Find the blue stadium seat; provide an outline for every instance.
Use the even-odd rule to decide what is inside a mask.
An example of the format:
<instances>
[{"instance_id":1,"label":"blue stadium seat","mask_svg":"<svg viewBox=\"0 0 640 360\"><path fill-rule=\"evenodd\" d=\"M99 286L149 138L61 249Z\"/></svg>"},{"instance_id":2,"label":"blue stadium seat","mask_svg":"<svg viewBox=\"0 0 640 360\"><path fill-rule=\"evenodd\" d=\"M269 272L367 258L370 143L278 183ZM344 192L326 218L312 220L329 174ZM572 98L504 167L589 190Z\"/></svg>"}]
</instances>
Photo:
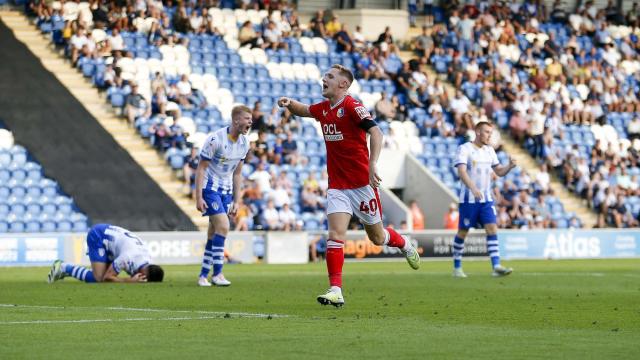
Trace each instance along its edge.
<instances>
[{"instance_id":1,"label":"blue stadium seat","mask_svg":"<svg viewBox=\"0 0 640 360\"><path fill-rule=\"evenodd\" d=\"M4 185L0 185L0 201L1 201L10 197L11 191L11 189L7 186L3 184Z\"/></svg>"},{"instance_id":2,"label":"blue stadium seat","mask_svg":"<svg viewBox=\"0 0 640 360\"><path fill-rule=\"evenodd\" d=\"M42 209L38 198L34 198L27 195L24 199L23 203L25 204L26 208L26 213L36 215L40 214Z\"/></svg>"},{"instance_id":3,"label":"blue stadium seat","mask_svg":"<svg viewBox=\"0 0 640 360\"><path fill-rule=\"evenodd\" d=\"M56 224L51 215L47 214L41 214L39 217L40 227L42 232L55 232L56 230Z\"/></svg>"},{"instance_id":4,"label":"blue stadium seat","mask_svg":"<svg viewBox=\"0 0 640 360\"><path fill-rule=\"evenodd\" d=\"M11 153L4 149L0 149L0 168L4 168L9 166L11 164L12 158Z\"/></svg>"},{"instance_id":5,"label":"blue stadium seat","mask_svg":"<svg viewBox=\"0 0 640 360\"><path fill-rule=\"evenodd\" d=\"M73 228L73 226L71 222L67 220L60 220L56 222L56 231L59 232L71 232Z\"/></svg>"},{"instance_id":6,"label":"blue stadium seat","mask_svg":"<svg viewBox=\"0 0 640 360\"><path fill-rule=\"evenodd\" d=\"M13 221L9 221L8 226L9 227L8 232L13 233L21 233L25 232L26 227L24 222L20 220L11 220Z\"/></svg>"},{"instance_id":7,"label":"blue stadium seat","mask_svg":"<svg viewBox=\"0 0 640 360\"><path fill-rule=\"evenodd\" d=\"M0 199L0 218L5 218L10 212L10 207L8 203L3 199Z\"/></svg>"},{"instance_id":8,"label":"blue stadium seat","mask_svg":"<svg viewBox=\"0 0 640 360\"><path fill-rule=\"evenodd\" d=\"M41 225L37 218L31 214L27 213L24 218L23 220L25 224L25 231L29 233L36 233L41 231Z\"/></svg>"},{"instance_id":9,"label":"blue stadium seat","mask_svg":"<svg viewBox=\"0 0 640 360\"><path fill-rule=\"evenodd\" d=\"M48 179L42 179L40 182L40 188L41 186L43 196L50 197L55 197L57 194L57 188L58 186L56 182L52 180Z\"/></svg>"}]
</instances>

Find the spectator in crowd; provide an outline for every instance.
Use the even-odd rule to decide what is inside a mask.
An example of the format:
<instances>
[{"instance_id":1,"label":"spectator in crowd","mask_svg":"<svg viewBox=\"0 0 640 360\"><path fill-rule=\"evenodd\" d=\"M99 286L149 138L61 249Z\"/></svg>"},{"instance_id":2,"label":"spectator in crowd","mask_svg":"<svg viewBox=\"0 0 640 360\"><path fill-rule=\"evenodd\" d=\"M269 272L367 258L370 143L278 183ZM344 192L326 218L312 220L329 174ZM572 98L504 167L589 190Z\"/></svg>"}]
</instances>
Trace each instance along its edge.
<instances>
[{"instance_id":1,"label":"spectator in crowd","mask_svg":"<svg viewBox=\"0 0 640 360\"><path fill-rule=\"evenodd\" d=\"M276 27L276 24L272 21L270 21L267 26L263 33L264 48L270 48L275 50L278 49L288 49L288 44L283 41L282 31Z\"/></svg>"},{"instance_id":2,"label":"spectator in crowd","mask_svg":"<svg viewBox=\"0 0 640 360\"><path fill-rule=\"evenodd\" d=\"M143 117L148 118L151 114L151 106L147 102L143 96L139 93L138 88L138 84L134 82L130 82L131 89L131 93L126 96L124 113L130 125L133 125L134 121L139 117Z\"/></svg>"},{"instance_id":3,"label":"spectator in crowd","mask_svg":"<svg viewBox=\"0 0 640 360\"><path fill-rule=\"evenodd\" d=\"M335 14L327 24L326 22L325 29L325 35L328 37L333 37L341 30L345 30L344 25L339 22L338 18Z\"/></svg>"},{"instance_id":4,"label":"spectator in crowd","mask_svg":"<svg viewBox=\"0 0 640 360\"><path fill-rule=\"evenodd\" d=\"M326 33L324 17L324 13L322 10L318 10L315 15L310 22L309 28L313 37L319 37L324 38L326 37Z\"/></svg>"},{"instance_id":5,"label":"spectator in crowd","mask_svg":"<svg viewBox=\"0 0 640 360\"><path fill-rule=\"evenodd\" d=\"M235 228L234 226L235 231L250 231L253 227L253 213L250 206L246 202L244 197L239 205L235 215L234 220Z\"/></svg>"},{"instance_id":6,"label":"spectator in crowd","mask_svg":"<svg viewBox=\"0 0 640 360\"><path fill-rule=\"evenodd\" d=\"M195 173L199 162L199 158L198 149L192 146L189 155L185 159L185 163L183 169L183 176L185 183L188 188L188 194L190 198L195 199Z\"/></svg>"},{"instance_id":7,"label":"spectator in crowd","mask_svg":"<svg viewBox=\"0 0 640 360\"><path fill-rule=\"evenodd\" d=\"M416 200L411 200L409 205L409 209L411 213L412 220L413 226L413 230L424 230L425 228L425 218L424 214L418 205Z\"/></svg>"},{"instance_id":8,"label":"spectator in crowd","mask_svg":"<svg viewBox=\"0 0 640 360\"><path fill-rule=\"evenodd\" d=\"M244 22L239 31L238 38L241 47L249 45L253 48L262 46L262 40L255 31L251 22L248 20Z\"/></svg>"},{"instance_id":9,"label":"spectator in crowd","mask_svg":"<svg viewBox=\"0 0 640 360\"><path fill-rule=\"evenodd\" d=\"M298 230L296 226L297 221L296 218L296 214L290 209L290 205L286 202L278 213L279 217L279 221L282 227L282 231L289 231Z\"/></svg>"},{"instance_id":10,"label":"spectator in crowd","mask_svg":"<svg viewBox=\"0 0 640 360\"><path fill-rule=\"evenodd\" d=\"M459 218L459 213L457 209L457 204L453 202L452 202L444 216L443 225L445 229L450 230L457 230L458 226Z\"/></svg>"},{"instance_id":11,"label":"spectator in crowd","mask_svg":"<svg viewBox=\"0 0 640 360\"><path fill-rule=\"evenodd\" d=\"M262 213L263 221L263 229L274 231L275 230L281 230L282 228L279 218L279 213L274 204L273 200L267 200L267 206Z\"/></svg>"},{"instance_id":12,"label":"spectator in crowd","mask_svg":"<svg viewBox=\"0 0 640 360\"><path fill-rule=\"evenodd\" d=\"M396 119L397 110L395 106L392 102L387 96L386 92L383 91L381 94L381 99L376 102L375 106L375 110L377 117L377 119L390 121Z\"/></svg>"},{"instance_id":13,"label":"spectator in crowd","mask_svg":"<svg viewBox=\"0 0 640 360\"><path fill-rule=\"evenodd\" d=\"M354 43L347 29L346 24L343 24L340 30L334 34L334 38L336 41L336 48L337 52L353 52Z\"/></svg>"}]
</instances>

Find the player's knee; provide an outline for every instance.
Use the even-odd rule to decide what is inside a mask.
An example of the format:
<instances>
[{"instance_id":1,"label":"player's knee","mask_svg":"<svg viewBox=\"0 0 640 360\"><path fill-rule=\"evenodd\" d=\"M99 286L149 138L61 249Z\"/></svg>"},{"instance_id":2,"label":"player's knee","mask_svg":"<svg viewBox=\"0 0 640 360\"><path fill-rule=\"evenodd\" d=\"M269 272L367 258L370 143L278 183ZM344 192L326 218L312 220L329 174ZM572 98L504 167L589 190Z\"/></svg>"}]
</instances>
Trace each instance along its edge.
<instances>
[{"instance_id":1,"label":"player's knee","mask_svg":"<svg viewBox=\"0 0 640 360\"><path fill-rule=\"evenodd\" d=\"M468 231L464 230L459 230L456 235L458 238L465 239L467 235Z\"/></svg>"},{"instance_id":2,"label":"player's knee","mask_svg":"<svg viewBox=\"0 0 640 360\"><path fill-rule=\"evenodd\" d=\"M486 234L489 235L496 235L497 233L497 226L494 224L493 224L485 227Z\"/></svg>"},{"instance_id":3,"label":"player's knee","mask_svg":"<svg viewBox=\"0 0 640 360\"><path fill-rule=\"evenodd\" d=\"M224 224L220 226L216 226L216 230L215 233L226 237L229 231L229 227L230 228L228 224Z\"/></svg>"},{"instance_id":4,"label":"player's knee","mask_svg":"<svg viewBox=\"0 0 640 360\"><path fill-rule=\"evenodd\" d=\"M329 238L331 239L342 240L346 237L346 233L333 230L329 230Z\"/></svg>"}]
</instances>

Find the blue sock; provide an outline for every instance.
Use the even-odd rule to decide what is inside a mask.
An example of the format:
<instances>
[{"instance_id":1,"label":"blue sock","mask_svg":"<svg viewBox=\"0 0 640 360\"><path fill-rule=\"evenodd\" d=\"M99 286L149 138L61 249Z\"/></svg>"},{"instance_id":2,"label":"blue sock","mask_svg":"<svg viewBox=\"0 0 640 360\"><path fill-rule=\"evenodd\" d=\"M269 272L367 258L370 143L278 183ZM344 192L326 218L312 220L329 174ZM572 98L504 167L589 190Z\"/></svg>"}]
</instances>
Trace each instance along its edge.
<instances>
[{"instance_id":1,"label":"blue sock","mask_svg":"<svg viewBox=\"0 0 640 360\"><path fill-rule=\"evenodd\" d=\"M216 233L213 239L212 252L213 276L216 276L221 273L224 261L224 247L225 237Z\"/></svg>"},{"instance_id":2,"label":"blue sock","mask_svg":"<svg viewBox=\"0 0 640 360\"><path fill-rule=\"evenodd\" d=\"M211 268L212 264L212 252L213 240L209 239L206 243L204 250L204 253L201 270L200 277L207 277Z\"/></svg>"},{"instance_id":3,"label":"blue sock","mask_svg":"<svg viewBox=\"0 0 640 360\"><path fill-rule=\"evenodd\" d=\"M457 269L461 268L462 255L464 248L464 239L461 238L457 236L454 237L453 250L454 268Z\"/></svg>"},{"instance_id":4,"label":"blue sock","mask_svg":"<svg viewBox=\"0 0 640 360\"><path fill-rule=\"evenodd\" d=\"M497 235L493 234L495 235L487 235L486 240L487 238L487 247L488 253L490 257L492 266L494 268L499 265L500 265L500 259L499 250L498 239Z\"/></svg>"},{"instance_id":5,"label":"blue sock","mask_svg":"<svg viewBox=\"0 0 640 360\"><path fill-rule=\"evenodd\" d=\"M78 266L69 264L64 264L63 269L64 273L81 281L89 283L95 283L96 281L93 275L92 271L82 266Z\"/></svg>"}]
</instances>

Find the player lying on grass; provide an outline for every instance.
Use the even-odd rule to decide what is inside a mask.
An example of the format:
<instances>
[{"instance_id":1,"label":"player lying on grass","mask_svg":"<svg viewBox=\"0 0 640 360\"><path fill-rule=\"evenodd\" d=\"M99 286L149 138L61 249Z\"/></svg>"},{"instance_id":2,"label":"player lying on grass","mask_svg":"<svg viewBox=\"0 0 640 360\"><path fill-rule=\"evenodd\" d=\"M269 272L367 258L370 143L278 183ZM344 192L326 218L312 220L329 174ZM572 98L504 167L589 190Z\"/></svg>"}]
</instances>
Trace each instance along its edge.
<instances>
[{"instance_id":1,"label":"player lying on grass","mask_svg":"<svg viewBox=\"0 0 640 360\"><path fill-rule=\"evenodd\" d=\"M106 224L98 224L91 228L87 235L87 253L91 262L91 270L81 266L65 263L60 260L54 262L48 275L48 282L51 283L69 276L88 283L103 282L126 282L130 283L143 282L161 282L164 276L164 272L161 266L150 264L150 257L148 248L137 236L125 229L117 226ZM117 277L122 270L131 276L128 278Z\"/></svg>"},{"instance_id":2,"label":"player lying on grass","mask_svg":"<svg viewBox=\"0 0 640 360\"><path fill-rule=\"evenodd\" d=\"M326 293L318 296L317 301L324 305L342 306L344 302L342 291L342 269L344 261L343 248L347 230L351 217L355 214L363 224L368 237L374 244L398 248L404 253L409 264L414 270L419 268L420 258L415 248L392 228L385 228L382 223L382 210L377 189L381 182L376 166L383 142L383 134L365 107L347 93L354 79L350 70L340 65L334 65L327 71L322 80L322 94L327 100L310 106L285 97L278 100L279 106L288 108L295 115L314 118L321 124L327 152L327 166L329 178L329 189L327 193L327 212L329 231L326 259L330 288ZM370 151L367 146L367 134L370 135Z\"/></svg>"}]
</instances>

